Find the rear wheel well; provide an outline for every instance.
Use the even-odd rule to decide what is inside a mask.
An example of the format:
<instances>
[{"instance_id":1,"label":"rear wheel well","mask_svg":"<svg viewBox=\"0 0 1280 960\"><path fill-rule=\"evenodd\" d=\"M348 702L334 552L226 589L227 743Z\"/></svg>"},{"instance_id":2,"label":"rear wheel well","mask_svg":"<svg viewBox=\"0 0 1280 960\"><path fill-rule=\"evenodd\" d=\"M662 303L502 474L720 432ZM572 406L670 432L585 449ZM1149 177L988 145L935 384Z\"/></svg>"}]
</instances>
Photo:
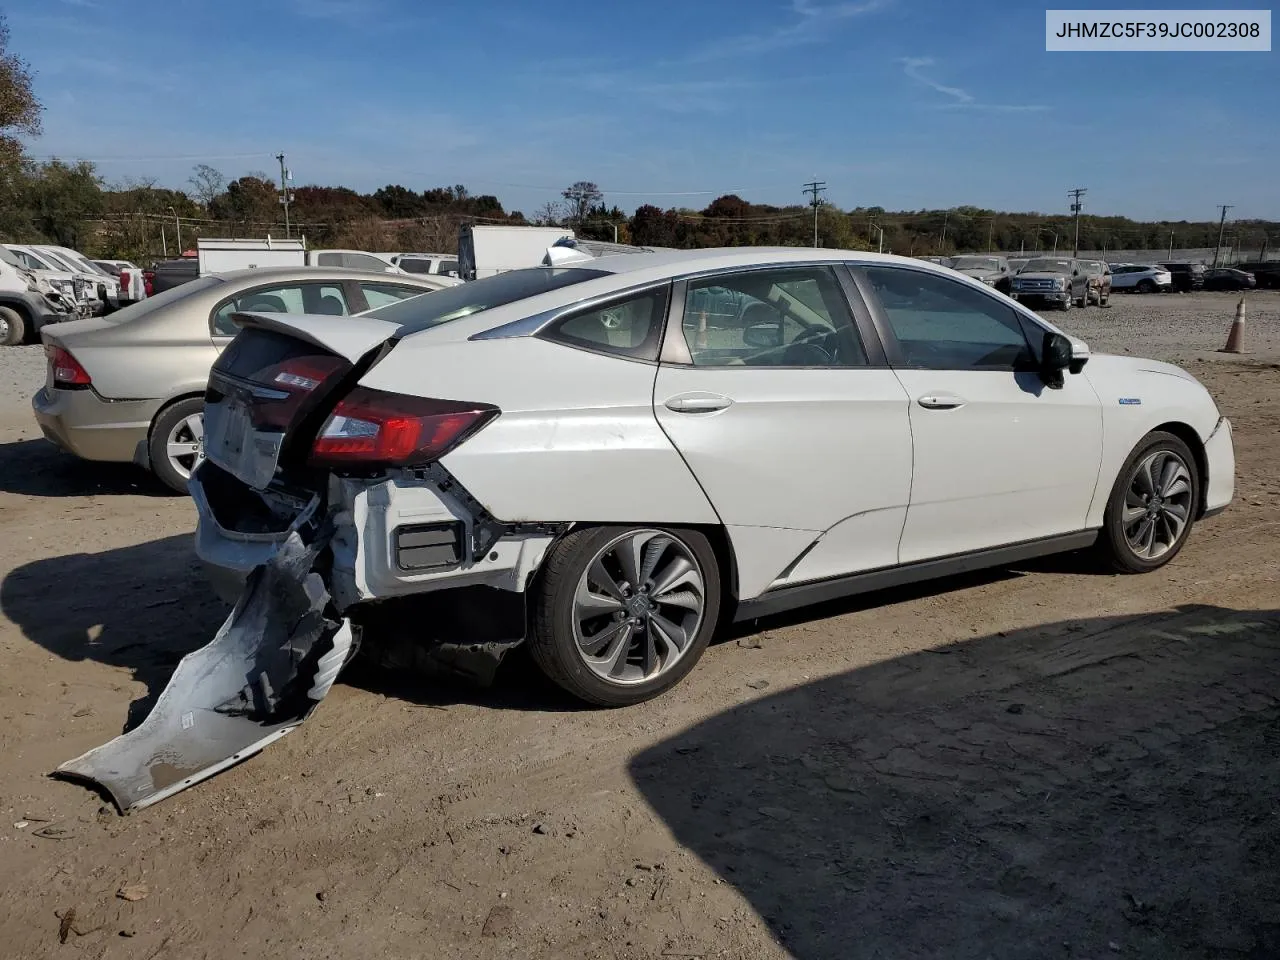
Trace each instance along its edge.
<instances>
[{"instance_id":1,"label":"rear wheel well","mask_svg":"<svg viewBox=\"0 0 1280 960\"><path fill-rule=\"evenodd\" d=\"M203 399L204 395L203 391L182 394L169 398L154 414L148 427L148 443L153 433L156 423L165 412L177 403L187 400L194 399Z\"/></svg>"},{"instance_id":2,"label":"rear wheel well","mask_svg":"<svg viewBox=\"0 0 1280 960\"><path fill-rule=\"evenodd\" d=\"M1203 443L1195 430L1188 424L1181 422L1168 422L1155 427L1152 432L1161 431L1175 435L1186 444L1195 458L1199 483L1197 494L1198 507L1196 520L1203 516L1205 509L1205 493L1208 489L1209 479L1209 469Z\"/></svg>"},{"instance_id":3,"label":"rear wheel well","mask_svg":"<svg viewBox=\"0 0 1280 960\"><path fill-rule=\"evenodd\" d=\"M720 566L721 601L720 620L722 625L732 623L736 616L739 589L736 559L727 532L723 526L718 524L692 524L687 526L705 535L712 547Z\"/></svg>"}]
</instances>

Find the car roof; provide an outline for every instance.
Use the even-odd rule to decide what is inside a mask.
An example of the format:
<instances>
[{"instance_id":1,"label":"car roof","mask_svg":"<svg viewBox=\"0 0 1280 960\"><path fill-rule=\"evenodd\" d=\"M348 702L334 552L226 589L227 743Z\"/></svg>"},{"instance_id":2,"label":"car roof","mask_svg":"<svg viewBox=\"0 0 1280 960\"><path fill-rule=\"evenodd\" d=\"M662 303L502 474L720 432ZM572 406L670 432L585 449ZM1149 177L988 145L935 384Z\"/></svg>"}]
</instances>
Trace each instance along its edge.
<instances>
[{"instance_id":1,"label":"car roof","mask_svg":"<svg viewBox=\"0 0 1280 960\"><path fill-rule=\"evenodd\" d=\"M753 247L705 248L690 250L663 250L622 255L610 254L566 265L582 267L614 274L633 274L668 273L672 275L792 262L844 262L881 263L912 266L931 265L930 261L874 252L802 247Z\"/></svg>"},{"instance_id":2,"label":"car roof","mask_svg":"<svg viewBox=\"0 0 1280 960\"><path fill-rule=\"evenodd\" d=\"M441 277L433 275L395 274L341 267L311 266L275 267L251 268L221 272L216 275L228 283L239 284L247 281L260 280L265 282L285 280L333 279L338 280L375 280L385 283L407 283L411 285L436 286L445 285Z\"/></svg>"}]
</instances>

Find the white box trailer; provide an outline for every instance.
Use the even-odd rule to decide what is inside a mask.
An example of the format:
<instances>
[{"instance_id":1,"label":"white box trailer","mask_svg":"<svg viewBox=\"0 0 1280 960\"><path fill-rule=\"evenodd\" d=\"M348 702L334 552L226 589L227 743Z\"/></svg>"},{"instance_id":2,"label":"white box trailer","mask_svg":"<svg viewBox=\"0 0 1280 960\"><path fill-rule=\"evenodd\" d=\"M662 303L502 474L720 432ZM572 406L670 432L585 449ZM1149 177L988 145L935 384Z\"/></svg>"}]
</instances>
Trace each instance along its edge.
<instances>
[{"instance_id":1,"label":"white box trailer","mask_svg":"<svg viewBox=\"0 0 1280 960\"><path fill-rule=\"evenodd\" d=\"M296 267L305 266L307 261L305 240L274 239L269 236L264 239L237 239L197 238L198 271L200 276L248 268L279 267Z\"/></svg>"},{"instance_id":2,"label":"white box trailer","mask_svg":"<svg viewBox=\"0 0 1280 960\"><path fill-rule=\"evenodd\" d=\"M537 266L541 264L549 247L564 238L575 239L572 229L554 227L500 226L463 224L459 231L459 266L462 277L468 281L494 275L505 271Z\"/></svg>"}]
</instances>

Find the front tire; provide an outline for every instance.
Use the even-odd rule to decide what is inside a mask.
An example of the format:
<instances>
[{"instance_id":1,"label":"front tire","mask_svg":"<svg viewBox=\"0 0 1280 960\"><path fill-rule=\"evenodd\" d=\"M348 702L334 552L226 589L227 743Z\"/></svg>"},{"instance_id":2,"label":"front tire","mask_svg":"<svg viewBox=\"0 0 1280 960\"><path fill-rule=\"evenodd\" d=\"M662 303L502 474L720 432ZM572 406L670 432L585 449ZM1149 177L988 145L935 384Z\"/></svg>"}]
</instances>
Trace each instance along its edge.
<instances>
[{"instance_id":1,"label":"front tire","mask_svg":"<svg viewBox=\"0 0 1280 960\"><path fill-rule=\"evenodd\" d=\"M1115 570L1122 573L1147 573L1162 567L1176 556L1187 540L1199 508L1200 479L1195 458L1185 442L1173 434L1157 431L1147 435L1124 462L1108 501L1098 546L1104 557Z\"/></svg>"},{"instance_id":2,"label":"front tire","mask_svg":"<svg viewBox=\"0 0 1280 960\"><path fill-rule=\"evenodd\" d=\"M1142 280L1137 286L1137 292L1144 294L1150 294L1156 292L1156 284L1150 280Z\"/></svg>"},{"instance_id":3,"label":"front tire","mask_svg":"<svg viewBox=\"0 0 1280 960\"><path fill-rule=\"evenodd\" d=\"M26 335L25 322L21 314L11 308L5 307L0 307L0 345L19 345L23 343Z\"/></svg>"},{"instance_id":4,"label":"front tire","mask_svg":"<svg viewBox=\"0 0 1280 960\"><path fill-rule=\"evenodd\" d=\"M551 680L576 697L599 706L618 707L650 700L674 686L695 666L716 628L720 607L720 572L717 557L706 537L695 530L662 527L606 526L576 530L551 547L535 590L529 647L536 663Z\"/></svg>"},{"instance_id":5,"label":"front tire","mask_svg":"<svg viewBox=\"0 0 1280 960\"><path fill-rule=\"evenodd\" d=\"M180 400L166 408L158 415L153 424L148 449L151 469L160 481L176 492L186 494L191 473L203 455L203 398L194 397Z\"/></svg>"}]
</instances>

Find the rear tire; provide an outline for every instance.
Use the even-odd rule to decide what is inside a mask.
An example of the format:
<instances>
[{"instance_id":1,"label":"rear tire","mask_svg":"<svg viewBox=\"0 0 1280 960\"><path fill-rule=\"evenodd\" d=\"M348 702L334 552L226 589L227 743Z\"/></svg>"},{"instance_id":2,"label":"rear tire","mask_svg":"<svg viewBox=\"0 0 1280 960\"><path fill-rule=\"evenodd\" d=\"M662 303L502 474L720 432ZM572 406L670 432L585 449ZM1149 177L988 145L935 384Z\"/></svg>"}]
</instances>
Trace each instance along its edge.
<instances>
[{"instance_id":1,"label":"rear tire","mask_svg":"<svg viewBox=\"0 0 1280 960\"><path fill-rule=\"evenodd\" d=\"M1122 466L1108 501L1097 548L1104 560L1116 571L1127 574L1151 572L1165 565L1179 553L1188 538L1199 508L1201 493L1197 462L1187 444L1176 435L1156 430L1143 438ZM1140 476L1149 465L1147 482ZM1149 549L1144 542L1149 532L1151 536Z\"/></svg>"},{"instance_id":2,"label":"rear tire","mask_svg":"<svg viewBox=\"0 0 1280 960\"><path fill-rule=\"evenodd\" d=\"M706 537L698 531L680 528L637 526L602 526L574 531L551 547L534 590L529 647L534 660L547 677L574 696L597 706L616 707L644 702L670 689L693 669L716 629L720 607L720 573L717 557Z\"/></svg>"},{"instance_id":3,"label":"rear tire","mask_svg":"<svg viewBox=\"0 0 1280 960\"><path fill-rule=\"evenodd\" d=\"M0 345L19 345L24 342L26 334L26 325L23 317L16 311L8 307L0 307Z\"/></svg>"},{"instance_id":4,"label":"rear tire","mask_svg":"<svg viewBox=\"0 0 1280 960\"><path fill-rule=\"evenodd\" d=\"M1144 279L1136 286L1137 292L1144 294L1150 294L1156 292L1157 286L1152 280Z\"/></svg>"},{"instance_id":5,"label":"rear tire","mask_svg":"<svg viewBox=\"0 0 1280 960\"><path fill-rule=\"evenodd\" d=\"M1081 308L1087 308L1089 304L1089 294L1087 285L1085 289L1076 305Z\"/></svg>"},{"instance_id":6,"label":"rear tire","mask_svg":"<svg viewBox=\"0 0 1280 960\"><path fill-rule=\"evenodd\" d=\"M186 494L191 471L203 456L203 398L191 397L176 402L162 410L153 423L148 446L149 461L153 472L159 480L175 492ZM179 454L178 445L183 449Z\"/></svg>"}]
</instances>

